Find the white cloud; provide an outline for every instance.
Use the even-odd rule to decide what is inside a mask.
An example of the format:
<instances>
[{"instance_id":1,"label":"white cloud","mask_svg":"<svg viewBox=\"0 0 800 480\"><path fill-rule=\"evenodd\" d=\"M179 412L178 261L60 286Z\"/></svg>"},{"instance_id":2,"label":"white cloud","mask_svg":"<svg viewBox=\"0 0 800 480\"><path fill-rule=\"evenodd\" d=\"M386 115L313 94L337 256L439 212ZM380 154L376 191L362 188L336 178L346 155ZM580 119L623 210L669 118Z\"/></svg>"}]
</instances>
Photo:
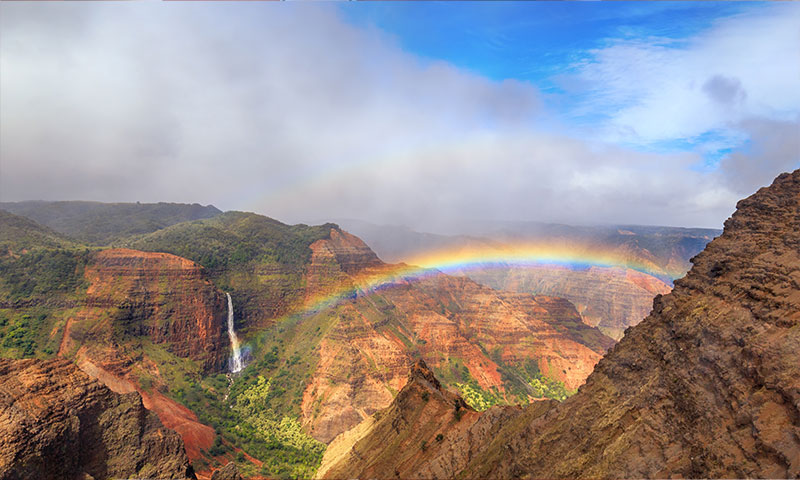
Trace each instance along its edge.
<instances>
[{"instance_id":1,"label":"white cloud","mask_svg":"<svg viewBox=\"0 0 800 480\"><path fill-rule=\"evenodd\" d=\"M762 117L783 120L794 119L800 109L800 12L796 5L770 5L765 8L719 20L708 30L680 42L665 38L610 41L608 46L591 52L581 64L576 65L579 82L572 80L571 85L579 85L593 98L585 108L597 112L608 112L611 126L605 133L606 138L645 145L678 139L693 139L709 132L728 138L729 146L737 146L745 139L740 135L739 122L751 117Z\"/></svg>"},{"instance_id":2,"label":"white cloud","mask_svg":"<svg viewBox=\"0 0 800 480\"><path fill-rule=\"evenodd\" d=\"M593 51L577 66L575 77L564 79L564 84L587 96L588 100L578 107L577 113L604 113L608 118L607 126L594 132L595 138L647 148L664 149L676 143L682 148L694 143L696 152L704 155L732 149L736 150L722 158L716 180L739 197L770 181L777 173L800 167L800 151L796 139L800 137L800 9L795 5L769 5L737 16L720 19L710 29L682 41L660 38L609 41L609 46ZM706 193L703 198L728 198L714 193Z\"/></svg>"},{"instance_id":3,"label":"white cloud","mask_svg":"<svg viewBox=\"0 0 800 480\"><path fill-rule=\"evenodd\" d=\"M345 24L329 5L170 3L149 4L1 3L0 30L0 193L2 200L79 198L112 201L186 201L215 204L224 209L252 209L288 222L349 217L426 227L482 218L598 223L603 222L719 226L739 198L728 176L692 171L700 155L642 153L605 143L539 131L533 125L547 124L536 87L519 81L495 82L443 62L425 62L403 51L390 36ZM628 44L609 47L583 73L609 85L602 93L615 102L622 94L633 106L617 115L616 125L646 133L690 115L680 134L690 135L718 122L718 112L693 107L691 101L732 98L729 108L740 109L738 129L756 133L763 130L746 123L747 115L795 108L794 96L782 104L753 86L753 80L736 69L708 68L690 89L682 79L662 78L659 86L685 96L668 103L651 83L659 79L660 65L668 65L675 76L700 62L702 48L678 63L668 47ZM729 171L734 178L741 162L734 158ZM685 103L695 116L673 107Z\"/></svg>"}]
</instances>

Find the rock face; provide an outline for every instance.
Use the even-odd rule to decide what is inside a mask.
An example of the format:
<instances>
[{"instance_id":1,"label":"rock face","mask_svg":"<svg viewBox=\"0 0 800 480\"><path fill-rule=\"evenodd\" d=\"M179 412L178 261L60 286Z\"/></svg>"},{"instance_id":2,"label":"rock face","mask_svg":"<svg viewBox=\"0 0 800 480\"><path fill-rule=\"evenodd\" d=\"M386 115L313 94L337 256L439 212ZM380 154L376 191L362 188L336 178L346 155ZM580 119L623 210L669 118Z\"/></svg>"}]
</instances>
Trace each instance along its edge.
<instances>
[{"instance_id":1,"label":"rock face","mask_svg":"<svg viewBox=\"0 0 800 480\"><path fill-rule=\"evenodd\" d=\"M71 356L73 348L85 347L100 340L109 340L101 343L121 343L130 338L148 337L153 344L165 344L169 351L180 357L196 360L207 370L220 366L226 361L227 339L225 327L227 307L225 298L209 281L200 266L189 260L169 254L145 252L126 249L111 249L97 252L86 268L85 275L89 285L86 295L86 307L70 321L60 353Z\"/></svg>"},{"instance_id":2,"label":"rock face","mask_svg":"<svg viewBox=\"0 0 800 480\"><path fill-rule=\"evenodd\" d=\"M439 256L449 258L453 256L479 261L478 265L468 265L448 272L459 274L496 289L566 298L574 304L587 324L598 327L606 334L618 340L627 327L637 324L651 312L654 295L669 293L673 279L683 277L691 266L689 259L701 251L710 240L721 232L715 230L634 226L573 226L549 224L503 222L461 226L475 236L447 236L416 232L407 228L372 225L366 222L344 221L343 226L362 238L386 261L414 263ZM633 267L568 267L557 265L531 265L511 263L501 266L482 263L480 258L502 258L520 249L534 246L540 249L570 250L592 256L598 253L615 259L616 264ZM643 273L632 268L650 272Z\"/></svg>"},{"instance_id":3,"label":"rock face","mask_svg":"<svg viewBox=\"0 0 800 480\"><path fill-rule=\"evenodd\" d=\"M586 324L600 328L600 330L619 341L627 327L636 325L651 312L653 299L656 295L669 293L672 289L665 282L653 276L627 268L593 266L586 269L574 270L566 267L550 266L538 266L515 267L473 270L465 273L478 282L498 289L519 292L534 292L538 294L559 296L565 298L574 304Z\"/></svg>"},{"instance_id":4,"label":"rock face","mask_svg":"<svg viewBox=\"0 0 800 480\"><path fill-rule=\"evenodd\" d=\"M118 395L80 371L74 364L62 359L45 361L33 360L0 360L0 479L55 479L155 478L174 479L195 478L179 435L163 427L156 416L145 409L138 394Z\"/></svg>"},{"instance_id":5,"label":"rock face","mask_svg":"<svg viewBox=\"0 0 800 480\"><path fill-rule=\"evenodd\" d=\"M317 478L453 478L478 454L482 446L490 441L504 422L519 415L522 409L516 407L495 407L481 414L470 408L460 397L443 389L423 360L413 364L406 385L388 408L366 419L351 431L337 437L330 445L317 472Z\"/></svg>"},{"instance_id":6,"label":"rock face","mask_svg":"<svg viewBox=\"0 0 800 480\"><path fill-rule=\"evenodd\" d=\"M329 238L318 241L311 245L312 252L316 255L330 255L345 273L353 274L370 267L377 267L383 264L374 252L359 238L340 229L331 229Z\"/></svg>"},{"instance_id":7,"label":"rock face","mask_svg":"<svg viewBox=\"0 0 800 480\"><path fill-rule=\"evenodd\" d=\"M187 452L192 461L202 457L202 450L210 448L215 436L213 428L202 424L192 411L158 391L168 384L152 355L159 355L148 343L165 349L176 356L196 362L200 370L211 371L225 366L230 343L225 329L227 306L225 297L211 283L200 266L189 260L169 254L122 249L112 249L95 252L85 270L85 277L89 284L84 306L67 320L58 354L71 359L86 373L102 382L117 393L139 392L146 407L156 413L164 425L178 432L184 440ZM141 378L149 378L153 388L142 389Z\"/></svg>"},{"instance_id":8,"label":"rock face","mask_svg":"<svg viewBox=\"0 0 800 480\"><path fill-rule=\"evenodd\" d=\"M318 345L319 361L303 395L302 410L304 424L319 441L328 442L375 411L390 405L394 396L406 383L408 368L416 358L422 358L443 376L443 380L452 388L470 383L498 401L517 402L540 396L526 383L524 367L531 364L546 377L562 382L566 389L575 389L582 384L594 365L614 342L596 329L583 324L578 313L570 303L562 299L496 291L466 278L435 274L426 277L409 279L369 295L360 296L335 308L330 314L336 319L328 326Z\"/></svg>"},{"instance_id":9,"label":"rock face","mask_svg":"<svg viewBox=\"0 0 800 480\"><path fill-rule=\"evenodd\" d=\"M243 480L243 478L239 472L234 462L230 462L223 467L215 471L214 472L211 477L211 480Z\"/></svg>"},{"instance_id":10,"label":"rock face","mask_svg":"<svg viewBox=\"0 0 800 480\"><path fill-rule=\"evenodd\" d=\"M383 263L369 247L357 237L338 229L331 229L329 238L318 240L309 246L312 252L311 260L307 268L306 277L306 299L312 299L318 295L327 293L352 284L352 280L350 276L370 268L381 267Z\"/></svg>"},{"instance_id":11,"label":"rock face","mask_svg":"<svg viewBox=\"0 0 800 480\"><path fill-rule=\"evenodd\" d=\"M688 478L753 477L793 478L800 476L800 259L800 171L779 176L771 186L738 203L736 213L726 222L724 233L693 259L694 266L684 279L677 281L672 293L656 298L652 315L628 331L622 340L602 359L576 395L557 405L546 408L535 402L517 417L510 418L457 475L464 478L579 478L682 477ZM397 430L381 437L368 432L359 442L376 446L373 451L352 450L364 458L345 455L327 470L356 476L383 457L377 476L392 477L395 468L422 473L430 464L428 457L403 463L393 461L382 446L423 426L397 424ZM421 474L417 478L437 476Z\"/></svg>"}]
</instances>

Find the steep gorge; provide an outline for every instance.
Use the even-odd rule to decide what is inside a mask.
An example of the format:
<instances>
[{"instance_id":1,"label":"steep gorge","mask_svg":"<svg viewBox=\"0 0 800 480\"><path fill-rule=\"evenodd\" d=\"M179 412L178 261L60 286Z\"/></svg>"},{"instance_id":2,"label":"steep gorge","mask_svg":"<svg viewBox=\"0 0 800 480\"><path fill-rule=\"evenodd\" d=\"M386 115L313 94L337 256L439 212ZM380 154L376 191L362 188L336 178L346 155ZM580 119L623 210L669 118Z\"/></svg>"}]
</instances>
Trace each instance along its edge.
<instances>
[{"instance_id":1,"label":"steep gorge","mask_svg":"<svg viewBox=\"0 0 800 480\"><path fill-rule=\"evenodd\" d=\"M449 416L431 417L428 424L390 420L397 418L415 419L404 402L410 388L399 394L389 410L379 412L356 429L345 444L329 451L320 470L326 478L337 478L337 472L356 477L369 473L385 478L434 478L440 476L435 466L445 462L455 466L444 476L464 478L578 478L683 477L687 478L744 477L794 478L800 475L800 245L800 170L779 176L772 185L739 202L736 213L725 223L724 233L692 260L694 265L686 277L676 282L673 292L656 298L652 315L636 326L600 361L577 394L561 403L535 402L515 414L491 423L494 433L476 449L459 440L457 423ZM387 453L398 437L425 452L412 457ZM498 415L491 408L481 416ZM438 430L442 438L427 436ZM467 460L457 460L468 450Z\"/></svg>"},{"instance_id":2,"label":"steep gorge","mask_svg":"<svg viewBox=\"0 0 800 480\"><path fill-rule=\"evenodd\" d=\"M214 369L225 362L225 299L213 285L199 266L189 260L168 254L143 252L126 249L110 249L95 252L85 270L85 276L89 284L86 294L85 307L71 322L62 344L61 354L71 355L73 342L77 345L86 346L103 338L121 343L131 339L146 338L154 344L163 344L170 353L197 361L206 369Z\"/></svg>"},{"instance_id":3,"label":"steep gorge","mask_svg":"<svg viewBox=\"0 0 800 480\"><path fill-rule=\"evenodd\" d=\"M53 352L72 360L84 371L118 393L140 393L144 406L158 414L163 425L178 432L202 477L210 475L209 466L233 459L242 449L245 460L238 463L246 475L313 472L323 447L306 433L326 442L390 403L406 383L409 365L423 357L448 387L461 391L472 404L481 409L497 403L525 402L548 396L563 398L580 384L614 341L583 323L574 306L564 299L496 291L470 280L425 270L403 277L403 266L383 264L363 241L333 226L286 226L265 217L234 212L206 220L179 224L131 242L146 248L178 251L209 264L209 268L174 254L120 248L78 251L75 262L65 264L76 290L57 300L38 294L7 303L3 314L42 320L41 335L56 346ZM252 358L231 384L225 377L230 342L226 333L227 300L223 290L232 292L236 331ZM392 280L378 289L365 287L364 280L375 276ZM249 402L257 397L258 413ZM26 264L16 264L24 277ZM337 298L332 304L319 299Z\"/></svg>"},{"instance_id":4,"label":"steep gorge","mask_svg":"<svg viewBox=\"0 0 800 480\"><path fill-rule=\"evenodd\" d=\"M308 326L316 325L311 337L310 377L304 389L301 407L303 422L315 438L327 442L375 411L390 404L396 393L405 385L408 367L419 357L439 372L450 387L472 392L472 401L490 404L524 401L547 395L530 384L539 375L560 383L564 392L576 389L585 379L594 365L614 342L594 328L584 325L573 305L562 299L496 291L468 279L430 272L422 275L398 279L377 290L355 295L302 321ZM312 244L312 259L309 269L309 289L319 292L321 283L316 277L331 281L323 291L350 288L356 293L363 278L391 274L395 266L383 264L356 236L332 232L330 238ZM347 258L341 264L334 258Z\"/></svg>"}]
</instances>

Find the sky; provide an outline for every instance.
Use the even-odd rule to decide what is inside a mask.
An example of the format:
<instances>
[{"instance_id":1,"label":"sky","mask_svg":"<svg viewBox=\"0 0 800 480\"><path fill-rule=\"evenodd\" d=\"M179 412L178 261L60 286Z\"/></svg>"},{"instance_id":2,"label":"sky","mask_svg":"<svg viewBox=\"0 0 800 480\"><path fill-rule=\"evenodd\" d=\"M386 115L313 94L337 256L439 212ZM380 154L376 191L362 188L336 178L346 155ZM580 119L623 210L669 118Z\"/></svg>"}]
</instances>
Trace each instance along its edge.
<instances>
[{"instance_id":1,"label":"sky","mask_svg":"<svg viewBox=\"0 0 800 480\"><path fill-rule=\"evenodd\" d=\"M577 224L644 224L719 228L740 200L800 163L800 3L721 2L365 2L322 3L200 2L1 2L0 7L0 201L36 200L165 201L213 204L223 210L255 211L289 223L351 218L430 231L458 231L458 225L480 220L537 221Z\"/></svg>"}]
</instances>

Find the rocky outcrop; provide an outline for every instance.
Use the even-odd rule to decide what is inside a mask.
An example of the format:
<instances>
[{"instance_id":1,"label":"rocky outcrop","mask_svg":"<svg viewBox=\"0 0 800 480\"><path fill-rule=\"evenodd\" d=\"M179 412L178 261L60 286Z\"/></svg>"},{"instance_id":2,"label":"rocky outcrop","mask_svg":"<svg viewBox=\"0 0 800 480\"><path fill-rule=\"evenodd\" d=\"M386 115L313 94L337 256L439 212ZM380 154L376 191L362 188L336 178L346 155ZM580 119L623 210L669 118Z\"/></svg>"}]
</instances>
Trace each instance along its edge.
<instances>
[{"instance_id":1,"label":"rocky outcrop","mask_svg":"<svg viewBox=\"0 0 800 480\"><path fill-rule=\"evenodd\" d=\"M366 419L351 431L339 436L329 445L316 478L454 478L479 452L482 445L489 442L503 422L520 415L521 409L517 407L495 407L481 414L472 409L458 396L443 389L423 360L412 365L406 386L401 390L388 408Z\"/></svg>"},{"instance_id":2,"label":"rocky outcrop","mask_svg":"<svg viewBox=\"0 0 800 480\"><path fill-rule=\"evenodd\" d=\"M60 354L72 356L78 348L92 348L92 343L104 346L123 343L127 340L145 337L155 344L164 344L169 351L180 357L196 360L207 370L224 365L228 343L225 329L227 306L224 296L214 287L200 266L189 260L169 254L147 252L125 249L111 249L96 252L85 269L85 277L89 284L86 294L86 307L69 322Z\"/></svg>"},{"instance_id":3,"label":"rocky outcrop","mask_svg":"<svg viewBox=\"0 0 800 480\"><path fill-rule=\"evenodd\" d=\"M214 472L211 477L211 480L243 480L243 478L239 472L234 462L229 462L223 467L215 471Z\"/></svg>"},{"instance_id":4,"label":"rocky outcrop","mask_svg":"<svg viewBox=\"0 0 800 480\"><path fill-rule=\"evenodd\" d=\"M336 228L331 228L329 238L317 240L308 247L312 250L311 260L306 271L306 299L313 299L320 295L353 285L351 275L355 275L367 269L382 267L383 263L369 247L357 237Z\"/></svg>"},{"instance_id":5,"label":"rocky outcrop","mask_svg":"<svg viewBox=\"0 0 800 480\"><path fill-rule=\"evenodd\" d=\"M757 477L794 478L800 476L800 243L800 171L779 176L771 186L738 203L736 213L726 222L724 233L693 259L694 267L669 295L657 297L651 316L629 330L621 341L602 359L576 395L557 405L543 409L537 401L516 417L508 419L457 474L463 478L681 478ZM326 471L358 476L382 458L376 477L392 477L397 467L404 471L429 472L416 478L435 478L428 456L406 461L382 447L423 427L416 421L380 436L368 432L353 446L354 455L345 454ZM374 446L372 451L357 448L360 443Z\"/></svg>"},{"instance_id":6,"label":"rocky outcrop","mask_svg":"<svg viewBox=\"0 0 800 480\"><path fill-rule=\"evenodd\" d=\"M335 229L331 229L329 238L318 241L311 245L312 252L318 255L324 254L332 256L343 272L350 274L354 274L369 267L378 267L384 264L377 256L362 240L355 236L342 230L333 228Z\"/></svg>"},{"instance_id":7,"label":"rocky outcrop","mask_svg":"<svg viewBox=\"0 0 800 480\"><path fill-rule=\"evenodd\" d=\"M627 268L594 266L578 270L565 267L541 265L537 266L476 269L465 273L475 280L496 289L556 296L565 298L574 304L586 324L597 327L612 338L620 339L627 327L636 325L651 312L653 299L656 295L669 293L671 289L665 282L653 276Z\"/></svg>"},{"instance_id":8,"label":"rocky outcrop","mask_svg":"<svg viewBox=\"0 0 800 480\"><path fill-rule=\"evenodd\" d=\"M156 416L145 409L138 393L118 395L81 371L73 364L63 359L47 360L0 360L0 479L60 479L153 478L174 479L195 478L180 438L177 434L163 427Z\"/></svg>"}]
</instances>

